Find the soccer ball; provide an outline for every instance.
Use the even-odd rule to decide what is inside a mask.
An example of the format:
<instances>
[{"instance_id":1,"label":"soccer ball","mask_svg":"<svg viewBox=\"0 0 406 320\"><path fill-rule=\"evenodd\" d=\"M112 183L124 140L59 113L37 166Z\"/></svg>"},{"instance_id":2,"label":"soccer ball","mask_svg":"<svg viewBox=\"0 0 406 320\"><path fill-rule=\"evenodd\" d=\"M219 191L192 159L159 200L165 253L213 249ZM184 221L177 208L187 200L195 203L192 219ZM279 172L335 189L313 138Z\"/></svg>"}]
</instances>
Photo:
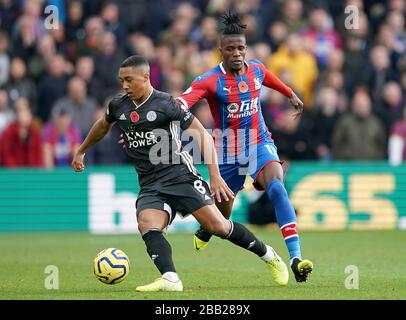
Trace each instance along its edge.
<instances>
[{"instance_id":1,"label":"soccer ball","mask_svg":"<svg viewBox=\"0 0 406 320\"><path fill-rule=\"evenodd\" d=\"M94 259L94 273L97 278L102 282L108 284L116 284L124 280L128 276L129 270L129 260L126 254L122 250L114 248L105 249L98 253Z\"/></svg>"}]
</instances>

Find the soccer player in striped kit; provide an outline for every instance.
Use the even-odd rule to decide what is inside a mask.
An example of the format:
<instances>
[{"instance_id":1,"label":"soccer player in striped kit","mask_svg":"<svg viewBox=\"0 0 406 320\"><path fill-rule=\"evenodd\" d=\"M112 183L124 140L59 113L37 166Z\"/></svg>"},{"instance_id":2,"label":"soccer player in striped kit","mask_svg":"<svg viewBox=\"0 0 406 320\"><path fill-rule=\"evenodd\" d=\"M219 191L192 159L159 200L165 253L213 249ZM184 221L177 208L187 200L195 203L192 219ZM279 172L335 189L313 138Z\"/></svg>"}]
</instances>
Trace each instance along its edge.
<instances>
[{"instance_id":1,"label":"soccer player in striped kit","mask_svg":"<svg viewBox=\"0 0 406 320\"><path fill-rule=\"evenodd\" d=\"M301 245L297 229L296 215L283 183L283 169L277 153L277 149L263 119L260 104L260 90L263 85L278 91L287 97L292 105L296 110L295 116L300 116L303 110L303 103L292 90L274 75L258 60L246 61L245 57L247 48L244 32L246 26L242 24L237 14L230 12L223 15L220 41L221 63L206 73L196 78L191 85L177 100L189 109L200 99L207 99L215 124L216 129L213 135L217 149L221 175L234 193L242 189L245 181L246 175L250 175L254 180L254 188L266 191L276 210L277 221L289 252L291 267L297 282L304 282L313 269L312 261L302 259ZM193 242L196 250L201 251L207 247L211 234L201 227L195 234ZM216 205L226 218L230 218L234 199L227 201L217 201Z\"/></svg>"}]
</instances>

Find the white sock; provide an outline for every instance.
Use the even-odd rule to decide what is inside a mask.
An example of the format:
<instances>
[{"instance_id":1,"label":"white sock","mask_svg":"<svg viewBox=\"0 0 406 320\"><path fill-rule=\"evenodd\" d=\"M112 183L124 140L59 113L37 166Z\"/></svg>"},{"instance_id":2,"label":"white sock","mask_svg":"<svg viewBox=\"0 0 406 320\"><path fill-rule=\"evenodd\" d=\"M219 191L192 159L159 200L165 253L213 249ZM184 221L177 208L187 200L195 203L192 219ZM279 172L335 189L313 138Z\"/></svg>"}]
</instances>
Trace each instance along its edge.
<instances>
[{"instance_id":1,"label":"white sock","mask_svg":"<svg viewBox=\"0 0 406 320\"><path fill-rule=\"evenodd\" d=\"M270 261L271 259L275 257L275 251L270 246L266 245L267 251L265 255L260 258L266 262Z\"/></svg>"},{"instance_id":2,"label":"white sock","mask_svg":"<svg viewBox=\"0 0 406 320\"><path fill-rule=\"evenodd\" d=\"M300 258L295 256L296 257L293 257L290 261L290 265L292 265L294 259L297 258L300 260L302 260Z\"/></svg>"},{"instance_id":3,"label":"white sock","mask_svg":"<svg viewBox=\"0 0 406 320\"><path fill-rule=\"evenodd\" d=\"M177 274L178 273L172 272L167 272L163 274L162 277L167 280L171 282L176 282L180 280Z\"/></svg>"}]
</instances>

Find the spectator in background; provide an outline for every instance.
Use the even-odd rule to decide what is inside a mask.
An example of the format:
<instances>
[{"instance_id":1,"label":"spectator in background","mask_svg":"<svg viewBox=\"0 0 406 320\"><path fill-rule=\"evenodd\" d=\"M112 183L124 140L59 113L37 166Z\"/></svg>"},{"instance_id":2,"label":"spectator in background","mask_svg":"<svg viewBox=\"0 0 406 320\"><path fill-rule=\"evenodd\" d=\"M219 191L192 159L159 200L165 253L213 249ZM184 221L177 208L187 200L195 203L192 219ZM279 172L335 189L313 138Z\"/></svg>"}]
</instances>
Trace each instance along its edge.
<instances>
[{"instance_id":1,"label":"spectator in background","mask_svg":"<svg viewBox=\"0 0 406 320\"><path fill-rule=\"evenodd\" d=\"M47 34L40 38L37 44L35 53L28 62L28 72L29 76L38 81L46 74L48 61L54 56L55 56L57 52L54 40L51 35Z\"/></svg>"},{"instance_id":2,"label":"spectator in background","mask_svg":"<svg viewBox=\"0 0 406 320\"><path fill-rule=\"evenodd\" d=\"M342 72L338 71L329 71L327 74L326 72L324 86L329 87L330 87L335 90L338 96L338 103L337 107L339 113L342 113L348 110L348 95L345 90L344 80L344 76Z\"/></svg>"},{"instance_id":3,"label":"spectator in background","mask_svg":"<svg viewBox=\"0 0 406 320\"><path fill-rule=\"evenodd\" d=\"M42 15L43 11L42 12L44 1L42 0L24 0L22 4L23 9L22 10L22 15L24 16L28 16L32 18L32 30L33 30L36 37L37 38L41 37L45 32L45 27L44 20Z\"/></svg>"},{"instance_id":4,"label":"spectator in background","mask_svg":"<svg viewBox=\"0 0 406 320\"><path fill-rule=\"evenodd\" d=\"M52 113L52 119L44 128L42 138L42 147L44 163L45 167L49 169L61 166L69 166L73 158L73 155L81 142L80 131L72 122L72 116L69 110L62 107L63 108L54 109Z\"/></svg>"},{"instance_id":5,"label":"spectator in background","mask_svg":"<svg viewBox=\"0 0 406 320\"><path fill-rule=\"evenodd\" d=\"M323 87L318 93L316 98L314 120L313 135L316 142L315 151L318 159L326 161L332 160L332 138L334 127L339 117L338 108L339 101L337 92L332 87Z\"/></svg>"},{"instance_id":6,"label":"spectator in background","mask_svg":"<svg viewBox=\"0 0 406 320\"><path fill-rule=\"evenodd\" d=\"M277 51L280 45L284 42L288 35L288 32L287 27L284 23L280 21L277 21L273 23L268 27L266 36L269 43L273 52Z\"/></svg>"},{"instance_id":7,"label":"spectator in background","mask_svg":"<svg viewBox=\"0 0 406 320\"><path fill-rule=\"evenodd\" d=\"M68 54L68 42L66 41L66 37L65 28L63 23L59 21L59 23L57 23L56 27L49 30L49 34L53 39L58 53L64 55L68 61L72 58L66 54Z\"/></svg>"},{"instance_id":8,"label":"spectator in background","mask_svg":"<svg viewBox=\"0 0 406 320\"><path fill-rule=\"evenodd\" d=\"M120 21L119 12L119 8L117 4L112 1L106 1L103 5L100 14L101 18L103 19L105 30L114 33L118 46L120 47L125 44L127 33L126 29Z\"/></svg>"},{"instance_id":9,"label":"spectator in background","mask_svg":"<svg viewBox=\"0 0 406 320\"><path fill-rule=\"evenodd\" d=\"M176 5L176 7L173 16L172 16L174 20L182 20L184 19L189 21L192 27L193 27L196 20L200 15L201 14L199 10L192 1L175 1Z\"/></svg>"},{"instance_id":10,"label":"spectator in background","mask_svg":"<svg viewBox=\"0 0 406 320\"><path fill-rule=\"evenodd\" d=\"M218 32L218 28L217 19L211 16L205 16L202 20L199 27L195 29L191 36L191 40L197 43L199 50L214 50L217 46Z\"/></svg>"},{"instance_id":11,"label":"spectator in background","mask_svg":"<svg viewBox=\"0 0 406 320\"><path fill-rule=\"evenodd\" d=\"M247 25L245 32L247 43L248 46L254 45L253 44L263 40L263 36L261 31L259 30L262 30L261 22L258 16L253 14L244 14L246 15L242 15L241 19L243 24Z\"/></svg>"},{"instance_id":12,"label":"spectator in background","mask_svg":"<svg viewBox=\"0 0 406 320\"><path fill-rule=\"evenodd\" d=\"M103 39L105 31L104 26L104 22L100 17L96 16L90 16L85 22L85 32L83 36L77 39L77 41L70 46L70 56L72 60L76 60L77 57L85 55L92 56L96 53L100 44Z\"/></svg>"},{"instance_id":13,"label":"spectator in background","mask_svg":"<svg viewBox=\"0 0 406 320\"><path fill-rule=\"evenodd\" d=\"M311 160L315 159L314 149L314 140L312 136L312 127L313 123L308 113L304 112L300 118L294 119L292 109L287 109L282 112L281 116L281 120L277 125L273 126L272 133L272 137L277 145L278 147L278 153L281 160Z\"/></svg>"},{"instance_id":14,"label":"spectator in background","mask_svg":"<svg viewBox=\"0 0 406 320\"><path fill-rule=\"evenodd\" d=\"M386 21L388 26L391 31L392 38L391 41L392 57L391 55L392 61L392 67L395 68L400 57L406 53L406 39L404 14L402 12L393 10L388 13Z\"/></svg>"},{"instance_id":15,"label":"spectator in background","mask_svg":"<svg viewBox=\"0 0 406 320\"><path fill-rule=\"evenodd\" d=\"M271 49L269 45L267 43L263 42L258 42L251 47L251 53L253 54L253 58L251 59L256 59L260 61L265 65L268 65L271 59ZM252 58L247 58L248 61Z\"/></svg>"},{"instance_id":16,"label":"spectator in background","mask_svg":"<svg viewBox=\"0 0 406 320\"><path fill-rule=\"evenodd\" d=\"M383 88L385 84L389 81L393 80L397 80L396 74L393 71L390 64L389 53L387 47L381 45L377 45L372 48L370 52L370 66L367 77L368 81L368 85L372 93L372 97L375 104L378 105L382 102L383 96Z\"/></svg>"},{"instance_id":17,"label":"spectator in background","mask_svg":"<svg viewBox=\"0 0 406 320\"><path fill-rule=\"evenodd\" d=\"M10 64L10 57L8 51L9 43L7 35L4 32L0 31L0 87L5 84L8 80L9 76Z\"/></svg>"},{"instance_id":18,"label":"spectator in background","mask_svg":"<svg viewBox=\"0 0 406 320\"><path fill-rule=\"evenodd\" d=\"M158 46L157 46L155 50L155 52L156 60L162 73L164 81L163 86L166 92L166 88L169 77L169 75L171 71L174 66L173 59L174 61L174 54L171 48L167 45L162 44Z\"/></svg>"},{"instance_id":19,"label":"spectator in background","mask_svg":"<svg viewBox=\"0 0 406 320\"><path fill-rule=\"evenodd\" d=\"M56 55L47 60L47 73L44 77L40 82L38 88L38 107L37 114L43 122L47 122L49 118L52 107L56 100L64 96L66 91L67 75L65 71L65 58L61 55Z\"/></svg>"},{"instance_id":20,"label":"spectator in background","mask_svg":"<svg viewBox=\"0 0 406 320\"><path fill-rule=\"evenodd\" d=\"M89 56L82 56L77 59L75 67L75 75L85 81L88 95L97 99L98 104L102 104L103 100L100 100L101 84L97 77L94 76L95 68L93 58Z\"/></svg>"},{"instance_id":21,"label":"spectator in background","mask_svg":"<svg viewBox=\"0 0 406 320\"><path fill-rule=\"evenodd\" d=\"M402 0L389 0L388 3L388 10L393 10L401 12L404 14L406 14L406 2Z\"/></svg>"},{"instance_id":22,"label":"spectator in background","mask_svg":"<svg viewBox=\"0 0 406 320\"><path fill-rule=\"evenodd\" d=\"M124 60L122 53L117 46L115 34L111 32L106 32L103 37L98 44L98 49L94 56L95 70L94 76L96 77L100 84L100 91L97 97L98 101L104 101L108 97L114 95L120 88L120 84L116 76L113 76L119 68L120 64Z\"/></svg>"},{"instance_id":23,"label":"spectator in background","mask_svg":"<svg viewBox=\"0 0 406 320\"><path fill-rule=\"evenodd\" d=\"M26 61L34 54L35 50L35 46L37 39L38 35L35 34L32 24L33 18L29 16L25 15L20 17L14 27L13 34L12 32L13 51L15 55L21 58Z\"/></svg>"},{"instance_id":24,"label":"spectator in background","mask_svg":"<svg viewBox=\"0 0 406 320\"><path fill-rule=\"evenodd\" d=\"M319 80L322 84L325 80L325 76L330 72L337 71L337 72L341 72L343 68L344 62L344 57L343 50L339 49L334 49L332 50L331 50L327 58L325 69L322 72L319 78Z\"/></svg>"},{"instance_id":25,"label":"spectator in background","mask_svg":"<svg viewBox=\"0 0 406 320\"><path fill-rule=\"evenodd\" d=\"M390 129L395 121L402 118L403 114L403 110L405 101L404 97L403 97L401 88L397 82L391 81L384 85L383 90L383 95L382 102L374 105L374 111L377 116L382 120L385 126L387 136L389 135Z\"/></svg>"},{"instance_id":26,"label":"spectator in background","mask_svg":"<svg viewBox=\"0 0 406 320\"><path fill-rule=\"evenodd\" d=\"M281 73L286 70L290 72L292 81L291 84L303 99L305 108L311 109L313 102L313 87L318 75L317 63L313 55L304 50L301 39L298 34L290 34L283 45L279 47L278 51L274 53L271 57L269 65L269 69L278 76L281 77Z\"/></svg>"},{"instance_id":27,"label":"spectator in background","mask_svg":"<svg viewBox=\"0 0 406 320\"><path fill-rule=\"evenodd\" d=\"M316 58L319 69L322 70L325 68L329 54L335 48L342 48L342 42L337 32L333 28L333 21L324 8L314 8L309 13L309 28L305 29L302 35L309 51L313 53Z\"/></svg>"},{"instance_id":28,"label":"spectator in background","mask_svg":"<svg viewBox=\"0 0 406 320\"><path fill-rule=\"evenodd\" d=\"M5 31L7 34L11 34L13 29L13 26L18 17L19 13L19 10L18 5L15 1L11 0L1 0L0 3L0 25L1 29Z\"/></svg>"},{"instance_id":29,"label":"spectator in background","mask_svg":"<svg viewBox=\"0 0 406 320\"><path fill-rule=\"evenodd\" d=\"M383 160L386 156L386 137L384 124L371 112L372 106L371 100L367 92L363 90L357 90L352 100L352 112L340 116L333 132L333 139L332 143L333 149L333 156L335 160Z\"/></svg>"},{"instance_id":30,"label":"spectator in background","mask_svg":"<svg viewBox=\"0 0 406 320\"><path fill-rule=\"evenodd\" d=\"M405 161L406 161L406 106L403 110L403 116L399 121L395 122L391 129L388 146L388 153L389 163L393 165L398 165Z\"/></svg>"},{"instance_id":31,"label":"spectator in background","mask_svg":"<svg viewBox=\"0 0 406 320\"><path fill-rule=\"evenodd\" d=\"M70 114L75 124L79 129L82 136L84 136L87 134L93 123L94 117L94 113L96 112L98 105L95 99L87 95L87 89L86 84L84 80L78 77L74 77L69 80L67 88L68 90L68 95L63 97L57 101L53 107L52 112L58 114L61 112L58 110L63 110Z\"/></svg>"},{"instance_id":32,"label":"spectator in background","mask_svg":"<svg viewBox=\"0 0 406 320\"><path fill-rule=\"evenodd\" d=\"M212 51L214 50L197 51L197 50L192 53L190 53L187 59L186 66L185 74L186 84L190 84L195 78L201 74L203 74L215 66L219 61L217 55L217 50ZM166 73L170 75L170 72Z\"/></svg>"},{"instance_id":33,"label":"spectator in background","mask_svg":"<svg viewBox=\"0 0 406 320\"><path fill-rule=\"evenodd\" d=\"M8 93L5 89L0 89L0 137L5 128L15 119L14 113L10 106L9 102Z\"/></svg>"},{"instance_id":34,"label":"spectator in background","mask_svg":"<svg viewBox=\"0 0 406 320\"><path fill-rule=\"evenodd\" d=\"M150 66L150 77L151 85L158 90L165 91L164 87L164 79L161 68L156 58L156 53L154 45L152 40L148 37L142 34L138 33L134 33L128 36L128 55L135 55L137 54L143 56L148 62Z\"/></svg>"},{"instance_id":35,"label":"spectator in background","mask_svg":"<svg viewBox=\"0 0 406 320\"><path fill-rule=\"evenodd\" d=\"M207 13L216 17L218 17L225 12L230 10L231 8L232 2L227 0L209 0L207 6L206 11Z\"/></svg>"},{"instance_id":36,"label":"spectator in background","mask_svg":"<svg viewBox=\"0 0 406 320\"><path fill-rule=\"evenodd\" d=\"M2 166L9 167L41 167L43 163L41 148L41 136L39 128L34 124L32 112L27 99L22 97L15 101L14 106L16 117L16 121L10 124L4 131L0 140L0 162Z\"/></svg>"},{"instance_id":37,"label":"spectator in background","mask_svg":"<svg viewBox=\"0 0 406 320\"><path fill-rule=\"evenodd\" d=\"M247 43L250 45L258 41L262 41L265 35L266 25L271 21L272 9L273 4L270 4L270 1L254 0L233 0L233 10L239 13L242 19L243 23L247 24L246 33Z\"/></svg>"},{"instance_id":38,"label":"spectator in background","mask_svg":"<svg viewBox=\"0 0 406 320\"><path fill-rule=\"evenodd\" d=\"M365 71L368 67L368 51L366 39L364 38L353 35L346 37L345 43L343 72L344 76L345 91L350 95L354 94L352 91L356 86L367 82Z\"/></svg>"},{"instance_id":39,"label":"spectator in background","mask_svg":"<svg viewBox=\"0 0 406 320\"><path fill-rule=\"evenodd\" d=\"M10 103L12 104L21 97L26 97L28 100L33 113L35 113L37 108L37 96L36 87L34 83L27 75L27 67L24 61L17 57L12 59L10 69L10 75L9 80L4 87L9 93Z\"/></svg>"},{"instance_id":40,"label":"spectator in background","mask_svg":"<svg viewBox=\"0 0 406 320\"><path fill-rule=\"evenodd\" d=\"M347 5L355 6L359 9L358 16L358 24L357 28L349 29L345 27L345 22L348 16L348 14L343 11L338 20L337 26L344 42L344 63L343 68L346 93L352 96L353 94L352 90L359 85L364 84L367 82L365 71L368 67L368 57L370 37L372 33L367 14L363 10L363 0L348 0Z\"/></svg>"},{"instance_id":41,"label":"spectator in background","mask_svg":"<svg viewBox=\"0 0 406 320\"><path fill-rule=\"evenodd\" d=\"M297 33L303 31L307 25L303 17L303 4L301 0L287 0L283 2L281 11L282 15L278 18L286 25L288 33Z\"/></svg>"},{"instance_id":42,"label":"spectator in background","mask_svg":"<svg viewBox=\"0 0 406 320\"><path fill-rule=\"evenodd\" d=\"M117 142L120 138L121 131L119 126L113 126L106 136L91 148L86 154L86 160L88 164L95 165L100 165L119 164L128 163L128 157L124 149ZM100 108L95 112L94 121L105 116L105 108Z\"/></svg>"},{"instance_id":43,"label":"spectator in background","mask_svg":"<svg viewBox=\"0 0 406 320\"><path fill-rule=\"evenodd\" d=\"M67 2L67 18L65 24L66 39L70 44L75 42L76 40L84 37L84 24L83 5L81 0L71 0Z\"/></svg>"},{"instance_id":44,"label":"spectator in background","mask_svg":"<svg viewBox=\"0 0 406 320\"><path fill-rule=\"evenodd\" d=\"M180 19L174 19L170 25L169 29L163 31L160 36L160 42L165 45L169 46L174 52L180 47L188 43L189 39L189 35L192 29L193 24L193 20L189 18L184 17Z\"/></svg>"}]
</instances>

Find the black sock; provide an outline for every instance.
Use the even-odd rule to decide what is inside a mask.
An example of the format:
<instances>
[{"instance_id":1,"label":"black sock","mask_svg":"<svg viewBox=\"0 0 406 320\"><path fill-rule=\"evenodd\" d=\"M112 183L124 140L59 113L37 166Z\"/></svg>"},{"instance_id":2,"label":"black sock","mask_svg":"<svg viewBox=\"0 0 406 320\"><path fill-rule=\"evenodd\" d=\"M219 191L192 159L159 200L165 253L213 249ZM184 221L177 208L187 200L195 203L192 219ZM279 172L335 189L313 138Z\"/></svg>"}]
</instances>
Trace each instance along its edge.
<instances>
[{"instance_id":1,"label":"black sock","mask_svg":"<svg viewBox=\"0 0 406 320\"><path fill-rule=\"evenodd\" d=\"M199 230L196 231L195 235L201 240L206 242L210 241L210 239L212 236L212 234L207 231L201 226L200 226Z\"/></svg>"},{"instance_id":2,"label":"black sock","mask_svg":"<svg viewBox=\"0 0 406 320\"><path fill-rule=\"evenodd\" d=\"M166 272L176 272L174 264L173 264L171 247L168 241L166 240L161 231L157 230L151 230L142 236L147 248L147 252L162 275Z\"/></svg>"},{"instance_id":3,"label":"black sock","mask_svg":"<svg viewBox=\"0 0 406 320\"><path fill-rule=\"evenodd\" d=\"M237 222L230 221L232 228L228 236L227 235L224 239L228 240L234 244L235 244L254 253L260 257L265 256L267 249L264 243L258 239L256 237L253 233L249 231L246 227L241 224Z\"/></svg>"}]
</instances>

